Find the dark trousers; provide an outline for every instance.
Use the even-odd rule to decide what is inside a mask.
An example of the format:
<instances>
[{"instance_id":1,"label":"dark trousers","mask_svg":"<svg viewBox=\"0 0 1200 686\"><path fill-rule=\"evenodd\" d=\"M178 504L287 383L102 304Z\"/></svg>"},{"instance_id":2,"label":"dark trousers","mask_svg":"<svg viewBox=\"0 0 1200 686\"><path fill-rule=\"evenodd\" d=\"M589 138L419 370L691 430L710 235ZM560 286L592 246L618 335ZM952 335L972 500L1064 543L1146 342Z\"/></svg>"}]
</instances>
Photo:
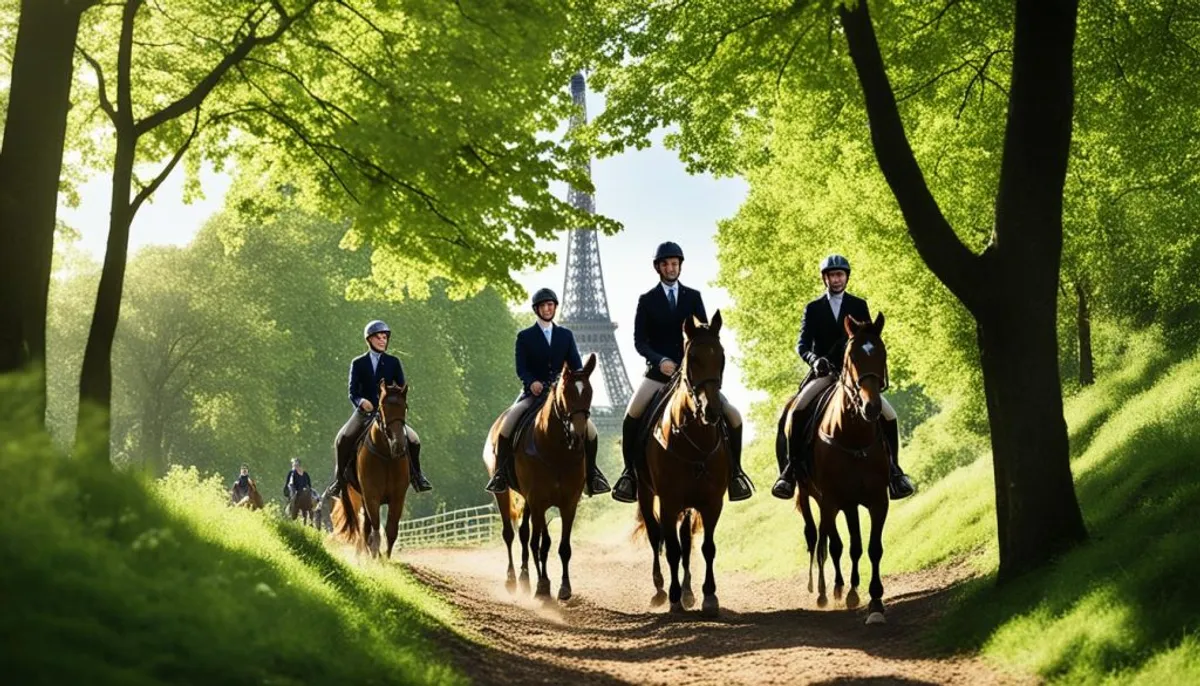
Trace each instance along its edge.
<instances>
[{"instance_id":1,"label":"dark trousers","mask_svg":"<svg viewBox=\"0 0 1200 686\"><path fill-rule=\"evenodd\" d=\"M355 447L360 436L369 426L372 416L355 409L338 433L335 442L335 461L334 480L338 481L339 475L354 456Z\"/></svg>"}]
</instances>

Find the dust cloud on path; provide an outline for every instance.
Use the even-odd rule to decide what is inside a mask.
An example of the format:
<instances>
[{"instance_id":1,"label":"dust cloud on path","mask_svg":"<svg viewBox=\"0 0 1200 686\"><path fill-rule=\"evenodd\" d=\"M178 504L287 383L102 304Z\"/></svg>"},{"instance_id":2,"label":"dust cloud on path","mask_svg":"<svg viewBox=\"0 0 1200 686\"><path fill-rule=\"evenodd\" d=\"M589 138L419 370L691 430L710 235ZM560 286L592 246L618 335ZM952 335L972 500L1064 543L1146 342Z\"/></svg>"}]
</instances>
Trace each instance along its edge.
<instances>
[{"instance_id":1,"label":"dust cloud on path","mask_svg":"<svg viewBox=\"0 0 1200 686\"><path fill-rule=\"evenodd\" d=\"M407 551L400 557L416 576L458 608L462 630L484 645L453 639L447 649L460 668L478 684L583 683L695 684L890 683L913 684L1001 684L1030 682L1027 678L1001 673L977 658L939 656L920 641L921 630L933 623L944 604L947 590L963 573L946 570L884 576L888 623L883 626L865 626L865 609L848 611L842 602L832 601L826 610L817 609L814 594L807 593L807 579L759 580L747 574L717 573L717 593L722 607L717 619L702 619L698 610L704 563L697 549L693 563L697 607L683 616L668 614L665 607L652 609L649 546L618 539L604 542L576 541L570 572L574 596L568 603L532 601L527 590L509 594L504 585L507 560L502 541L484 548ZM549 565L554 597L561 574L556 535ZM861 592L865 608L870 565L866 565Z\"/></svg>"}]
</instances>

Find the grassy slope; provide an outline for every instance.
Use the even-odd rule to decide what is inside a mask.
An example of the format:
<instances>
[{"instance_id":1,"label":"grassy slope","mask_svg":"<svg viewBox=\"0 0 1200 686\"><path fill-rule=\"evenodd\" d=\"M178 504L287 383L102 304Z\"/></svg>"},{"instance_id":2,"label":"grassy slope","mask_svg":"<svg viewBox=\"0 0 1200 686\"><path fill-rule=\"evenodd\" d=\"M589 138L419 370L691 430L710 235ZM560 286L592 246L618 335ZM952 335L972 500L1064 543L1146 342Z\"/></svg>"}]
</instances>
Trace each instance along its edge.
<instances>
[{"instance_id":1,"label":"grassy slope","mask_svg":"<svg viewBox=\"0 0 1200 686\"><path fill-rule=\"evenodd\" d=\"M434 648L434 636L445 635L449 608L431 597L394 565L351 566L328 551L317 534L268 515L225 507L222 487L183 470L154 485L60 457L19 418L23 409L0 393L0 483L6 484L0 525L0 651L5 679L13 683L151 684L156 683L465 683Z\"/></svg>"}]
</instances>

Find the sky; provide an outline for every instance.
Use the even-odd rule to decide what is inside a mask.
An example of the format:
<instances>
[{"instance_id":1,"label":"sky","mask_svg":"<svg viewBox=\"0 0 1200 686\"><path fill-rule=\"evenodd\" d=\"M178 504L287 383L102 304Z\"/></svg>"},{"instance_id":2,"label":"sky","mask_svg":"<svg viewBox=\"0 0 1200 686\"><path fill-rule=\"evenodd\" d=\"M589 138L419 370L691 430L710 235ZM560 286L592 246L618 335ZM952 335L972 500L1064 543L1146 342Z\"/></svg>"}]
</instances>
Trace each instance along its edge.
<instances>
[{"instance_id":1,"label":"sky","mask_svg":"<svg viewBox=\"0 0 1200 686\"><path fill-rule=\"evenodd\" d=\"M675 154L656 143L653 147L592 162L596 211L624 223L624 231L614 236L600 236L599 243L610 313L617 326L616 335L622 358L635 390L644 370L644 362L633 348L632 327L638 296L658 283L651 259L658 244L669 239L680 244L686 257L680 281L701 291L709 315L731 303L727 292L711 285L717 274L715 235L718 221L732 216L747 195L747 184L739 178L718 179L705 175L689 175ZM230 176L204 171L201 176L204 198L189 205L183 203L183 174L176 170L140 211L131 228L130 254L145 246L161 244L187 245L208 218L220 210L231 180ZM80 248L102 261L106 241L110 185L106 176L92 178L80 188L81 204L75 208L60 206L59 219L81 232ZM763 394L749 391L741 382L738 347L733 335L722 336L729 357L723 390L727 398L744 412ZM555 242L544 244L559 255L558 264L539 272L519 272L515 278L531 293L544 285L563 293L566 233ZM603 107L602 97L589 92L588 111L593 114ZM749 427L746 439L752 438L754 428Z\"/></svg>"}]
</instances>

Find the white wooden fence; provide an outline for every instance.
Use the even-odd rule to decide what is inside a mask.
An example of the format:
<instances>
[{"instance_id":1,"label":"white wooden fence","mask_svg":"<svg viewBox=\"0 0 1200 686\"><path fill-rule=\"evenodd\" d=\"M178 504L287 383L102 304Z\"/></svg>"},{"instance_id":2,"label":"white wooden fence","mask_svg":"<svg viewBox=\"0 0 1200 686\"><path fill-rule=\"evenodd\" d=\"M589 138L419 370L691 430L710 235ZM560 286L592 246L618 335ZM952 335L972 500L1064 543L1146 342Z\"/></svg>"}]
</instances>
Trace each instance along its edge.
<instances>
[{"instance_id":1,"label":"white wooden fence","mask_svg":"<svg viewBox=\"0 0 1200 686\"><path fill-rule=\"evenodd\" d=\"M500 515L495 504L491 504L445 512L430 516L407 520L401 519L397 544L402 548L473 545L487 542L498 536L501 528Z\"/></svg>"}]
</instances>

